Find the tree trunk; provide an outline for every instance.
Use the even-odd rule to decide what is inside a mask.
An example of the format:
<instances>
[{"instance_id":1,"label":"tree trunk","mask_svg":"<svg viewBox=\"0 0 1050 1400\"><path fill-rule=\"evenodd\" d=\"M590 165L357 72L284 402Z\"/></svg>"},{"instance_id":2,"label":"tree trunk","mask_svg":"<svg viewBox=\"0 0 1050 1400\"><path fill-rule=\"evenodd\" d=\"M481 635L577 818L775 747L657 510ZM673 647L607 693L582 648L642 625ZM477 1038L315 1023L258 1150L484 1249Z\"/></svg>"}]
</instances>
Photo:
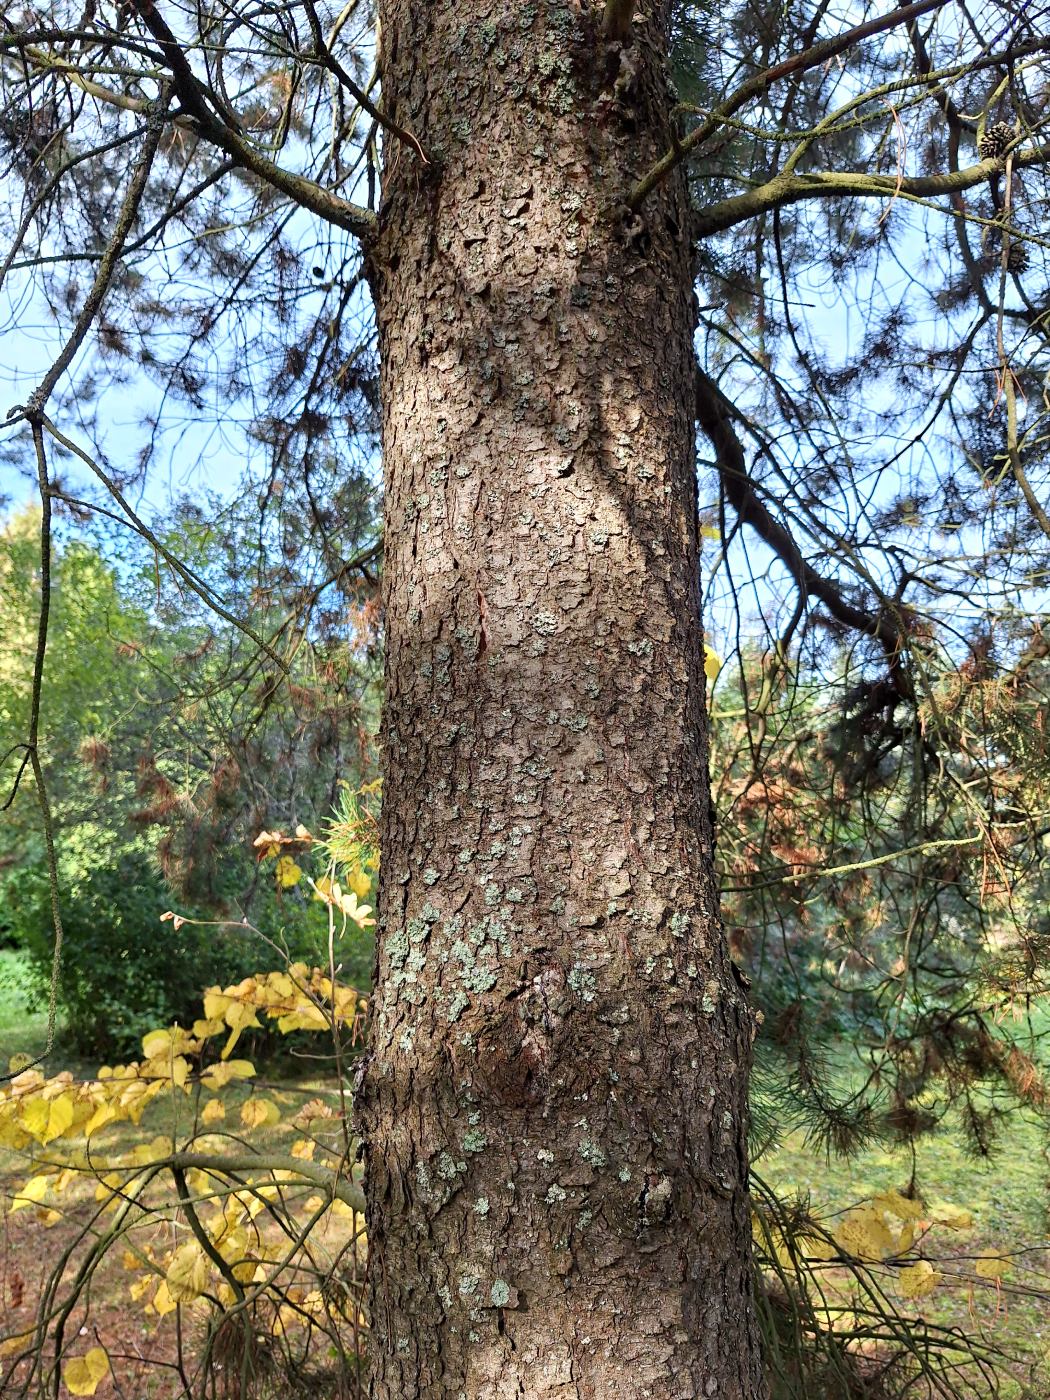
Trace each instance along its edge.
<instances>
[{"instance_id":1,"label":"tree trunk","mask_svg":"<svg viewBox=\"0 0 1050 1400\"><path fill-rule=\"evenodd\" d=\"M367 1148L373 1396L378 1400L534 1397L758 1397L763 1394L751 1297L745 1094L752 1021L721 936L712 866L693 449L693 301L685 182L670 180L635 219L623 210L624 191L671 140L665 59L669 4L653 4L626 47L603 37L601 7L572 0L380 0L385 105L435 157L426 169L405 145L388 142L381 238L371 271L381 333L385 468L387 677L381 915L372 1040L358 1099Z\"/></svg>"}]
</instances>

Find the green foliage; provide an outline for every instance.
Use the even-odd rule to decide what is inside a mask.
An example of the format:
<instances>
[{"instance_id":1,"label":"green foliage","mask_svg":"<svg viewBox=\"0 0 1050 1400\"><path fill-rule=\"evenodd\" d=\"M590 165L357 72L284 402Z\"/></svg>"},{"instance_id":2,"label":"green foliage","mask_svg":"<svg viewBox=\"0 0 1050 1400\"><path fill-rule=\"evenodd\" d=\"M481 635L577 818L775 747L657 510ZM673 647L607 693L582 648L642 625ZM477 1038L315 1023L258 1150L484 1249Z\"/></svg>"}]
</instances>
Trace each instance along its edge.
<instances>
[{"instance_id":1,"label":"green foliage","mask_svg":"<svg viewBox=\"0 0 1050 1400\"><path fill-rule=\"evenodd\" d=\"M209 982L234 978L258 958L258 950L249 940L187 925L176 932L158 921L168 895L144 854L127 853L111 865L101 865L70 882L64 891L62 912L65 934L59 996L70 1041L77 1053L109 1057L135 1050L143 1034L159 1024L182 1023L196 1015L202 988ZM6 903L42 995L47 989L51 971L53 940L46 873L39 867L6 882Z\"/></svg>"}]
</instances>

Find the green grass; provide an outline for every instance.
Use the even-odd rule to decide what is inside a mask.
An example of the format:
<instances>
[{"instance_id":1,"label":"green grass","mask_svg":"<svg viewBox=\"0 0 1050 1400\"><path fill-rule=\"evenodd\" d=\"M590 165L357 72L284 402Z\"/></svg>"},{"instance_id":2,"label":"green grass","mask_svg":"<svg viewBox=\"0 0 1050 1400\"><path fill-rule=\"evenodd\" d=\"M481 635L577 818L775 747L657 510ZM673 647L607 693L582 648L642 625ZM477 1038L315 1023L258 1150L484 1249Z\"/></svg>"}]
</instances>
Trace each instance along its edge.
<instances>
[{"instance_id":1,"label":"green grass","mask_svg":"<svg viewBox=\"0 0 1050 1400\"><path fill-rule=\"evenodd\" d=\"M1002 1366L1002 1396L1043 1400L1050 1395L1050 1256L1048 1246L1050 1163L1048 1125L1044 1116L1000 1102L1007 1112L990 1157L977 1157L968 1145L958 1114L950 1110L937 1130L909 1145L875 1142L849 1158L830 1160L808 1143L802 1130L790 1132L754 1164L757 1174L782 1197L808 1196L813 1213L833 1232L837 1214L888 1189L906 1190L912 1181L929 1209L937 1202L949 1202L973 1212L973 1229L958 1231L935 1225L922 1244L922 1253L944 1271L946 1281L922 1302L900 1302L901 1312L914 1312L934 1324L955 1327L1018 1359ZM1000 1289L974 1277L974 1256L987 1250L1014 1256L1014 1267ZM840 1044L834 1057L839 1088L847 1089L861 1072L854 1052ZM894 1270L882 1271L892 1297ZM1046 1030L1050 1021L1044 1013L1036 1030ZM1035 1052L1047 1064L1047 1046Z\"/></svg>"}]
</instances>

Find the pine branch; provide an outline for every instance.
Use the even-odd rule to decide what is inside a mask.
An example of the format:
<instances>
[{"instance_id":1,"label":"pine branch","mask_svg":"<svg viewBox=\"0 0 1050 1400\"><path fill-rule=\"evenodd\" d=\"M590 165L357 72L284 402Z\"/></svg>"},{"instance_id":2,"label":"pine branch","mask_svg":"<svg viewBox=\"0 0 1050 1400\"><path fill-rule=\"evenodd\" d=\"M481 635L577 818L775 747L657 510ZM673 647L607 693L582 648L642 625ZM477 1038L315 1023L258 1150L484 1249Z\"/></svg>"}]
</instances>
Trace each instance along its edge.
<instances>
[{"instance_id":1,"label":"pine branch","mask_svg":"<svg viewBox=\"0 0 1050 1400\"><path fill-rule=\"evenodd\" d=\"M836 583L823 577L806 560L790 532L773 517L756 492L747 470L743 447L733 428L730 417L731 406L717 386L698 366L696 375L695 402L696 420L715 448L719 472L730 504L740 519L752 527L788 568L802 596L818 598L838 622L881 642L896 676L905 640L897 623L885 609L873 613L849 602Z\"/></svg>"}]
</instances>

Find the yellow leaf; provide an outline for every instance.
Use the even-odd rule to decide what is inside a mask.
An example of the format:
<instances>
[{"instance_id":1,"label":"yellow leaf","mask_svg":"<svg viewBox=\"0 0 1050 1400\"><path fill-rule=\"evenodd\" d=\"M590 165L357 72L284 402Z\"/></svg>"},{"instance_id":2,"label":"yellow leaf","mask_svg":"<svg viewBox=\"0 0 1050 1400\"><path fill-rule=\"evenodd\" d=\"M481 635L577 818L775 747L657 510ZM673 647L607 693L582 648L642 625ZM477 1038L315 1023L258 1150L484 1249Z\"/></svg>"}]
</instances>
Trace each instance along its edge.
<instances>
[{"instance_id":1,"label":"yellow leaf","mask_svg":"<svg viewBox=\"0 0 1050 1400\"><path fill-rule=\"evenodd\" d=\"M106 1352L100 1347L94 1347L88 1351L84 1357L70 1359L63 1367L63 1379L68 1390L75 1396L93 1396L100 1382L109 1374L110 1364Z\"/></svg>"},{"instance_id":2,"label":"yellow leaf","mask_svg":"<svg viewBox=\"0 0 1050 1400\"><path fill-rule=\"evenodd\" d=\"M701 524L699 531L701 538L717 541L721 538L720 532L716 527Z\"/></svg>"},{"instance_id":3,"label":"yellow leaf","mask_svg":"<svg viewBox=\"0 0 1050 1400\"><path fill-rule=\"evenodd\" d=\"M0 1357L13 1354L25 1348L28 1350L35 1335L34 1328L27 1331L11 1335L0 1342Z\"/></svg>"},{"instance_id":4,"label":"yellow leaf","mask_svg":"<svg viewBox=\"0 0 1050 1400\"><path fill-rule=\"evenodd\" d=\"M85 1126L84 1131L85 1137L89 1138L99 1129L116 1120L118 1116L118 1109L111 1103L102 1103L96 1109L94 1113Z\"/></svg>"},{"instance_id":5,"label":"yellow leaf","mask_svg":"<svg viewBox=\"0 0 1050 1400\"><path fill-rule=\"evenodd\" d=\"M282 843L285 839L280 831L269 832L263 831L254 839L253 846L259 850L259 860L279 856Z\"/></svg>"},{"instance_id":6,"label":"yellow leaf","mask_svg":"<svg viewBox=\"0 0 1050 1400\"><path fill-rule=\"evenodd\" d=\"M225 1029L225 1022L219 1017L196 1020L193 1025L193 1036L198 1039L206 1039L218 1034Z\"/></svg>"},{"instance_id":7,"label":"yellow leaf","mask_svg":"<svg viewBox=\"0 0 1050 1400\"><path fill-rule=\"evenodd\" d=\"M870 1207L861 1207L850 1212L835 1231L835 1239L845 1252L861 1260L879 1261L894 1251L895 1243L893 1236L885 1224L881 1213Z\"/></svg>"},{"instance_id":8,"label":"yellow leaf","mask_svg":"<svg viewBox=\"0 0 1050 1400\"><path fill-rule=\"evenodd\" d=\"M324 1030L328 1028L329 1022L323 1011L318 1007L312 1004L305 1004L299 1009L279 1017L277 1023L280 1033L286 1033L296 1030Z\"/></svg>"},{"instance_id":9,"label":"yellow leaf","mask_svg":"<svg viewBox=\"0 0 1050 1400\"><path fill-rule=\"evenodd\" d=\"M223 1014L227 1025L232 1029L242 1030L250 1026L259 1027L261 1023L258 1021L255 1006L231 999Z\"/></svg>"},{"instance_id":10,"label":"yellow leaf","mask_svg":"<svg viewBox=\"0 0 1050 1400\"><path fill-rule=\"evenodd\" d=\"M145 1265L138 1255L130 1249L125 1249L122 1255L121 1262L123 1269L130 1271L137 1271L143 1269Z\"/></svg>"},{"instance_id":11,"label":"yellow leaf","mask_svg":"<svg viewBox=\"0 0 1050 1400\"><path fill-rule=\"evenodd\" d=\"M33 1205L39 1205L46 1194L50 1184L50 1177L42 1174L31 1177L15 1195L10 1208L10 1214Z\"/></svg>"},{"instance_id":12,"label":"yellow leaf","mask_svg":"<svg viewBox=\"0 0 1050 1400\"><path fill-rule=\"evenodd\" d=\"M897 1291L902 1298L912 1299L924 1297L934 1291L943 1276L926 1260L920 1260L916 1263L900 1271L897 1282Z\"/></svg>"},{"instance_id":13,"label":"yellow leaf","mask_svg":"<svg viewBox=\"0 0 1050 1400\"><path fill-rule=\"evenodd\" d=\"M975 1263L975 1274L979 1277L986 1279L1000 1280L1010 1272L1013 1266L1012 1260L989 1251L984 1251Z\"/></svg>"},{"instance_id":14,"label":"yellow leaf","mask_svg":"<svg viewBox=\"0 0 1050 1400\"><path fill-rule=\"evenodd\" d=\"M252 1062L245 1060L228 1060L209 1066L201 1075L202 1082L209 1088L215 1090L223 1088L233 1079L246 1079L254 1077L256 1071Z\"/></svg>"},{"instance_id":15,"label":"yellow leaf","mask_svg":"<svg viewBox=\"0 0 1050 1400\"><path fill-rule=\"evenodd\" d=\"M830 1240L823 1236L807 1235L800 1235L796 1242L797 1248L804 1259L826 1261L836 1258L838 1251L834 1243Z\"/></svg>"},{"instance_id":16,"label":"yellow leaf","mask_svg":"<svg viewBox=\"0 0 1050 1400\"><path fill-rule=\"evenodd\" d=\"M67 1131L74 1121L74 1104L72 1095L67 1092L49 1100L39 1097L28 1100L21 1105L20 1112L21 1122L29 1133L44 1146Z\"/></svg>"},{"instance_id":17,"label":"yellow leaf","mask_svg":"<svg viewBox=\"0 0 1050 1400\"><path fill-rule=\"evenodd\" d=\"M225 1107L222 1101L217 1098L213 1098L206 1104L202 1113L202 1121L207 1124L211 1124L225 1119Z\"/></svg>"},{"instance_id":18,"label":"yellow leaf","mask_svg":"<svg viewBox=\"0 0 1050 1400\"><path fill-rule=\"evenodd\" d=\"M350 889L358 898L363 899L370 891L372 882L369 874L362 868L357 868L348 876L348 884Z\"/></svg>"},{"instance_id":19,"label":"yellow leaf","mask_svg":"<svg viewBox=\"0 0 1050 1400\"><path fill-rule=\"evenodd\" d=\"M291 888L297 885L303 877L303 871L291 856L283 856L277 861L276 870L277 882L281 888Z\"/></svg>"},{"instance_id":20,"label":"yellow leaf","mask_svg":"<svg viewBox=\"0 0 1050 1400\"><path fill-rule=\"evenodd\" d=\"M906 1197L897 1190L889 1190L878 1194L873 1199L873 1205L878 1208L887 1211L903 1221L916 1221L922 1218L924 1214L924 1209L920 1201Z\"/></svg>"},{"instance_id":21,"label":"yellow leaf","mask_svg":"<svg viewBox=\"0 0 1050 1400\"><path fill-rule=\"evenodd\" d=\"M305 1160L313 1160L316 1148L316 1141L305 1139L300 1139L295 1142L291 1149L291 1156Z\"/></svg>"},{"instance_id":22,"label":"yellow leaf","mask_svg":"<svg viewBox=\"0 0 1050 1400\"><path fill-rule=\"evenodd\" d=\"M902 1228L897 1243L896 1253L901 1254L906 1253L911 1248L914 1243L916 1235L916 1222L912 1221L906 1221Z\"/></svg>"},{"instance_id":23,"label":"yellow leaf","mask_svg":"<svg viewBox=\"0 0 1050 1400\"><path fill-rule=\"evenodd\" d=\"M246 1127L251 1128L277 1123L280 1119L280 1111L277 1105L270 1100L263 1098L252 1098L242 1105L240 1116L242 1124Z\"/></svg>"},{"instance_id":24,"label":"yellow leaf","mask_svg":"<svg viewBox=\"0 0 1050 1400\"><path fill-rule=\"evenodd\" d=\"M161 1280L151 1302L150 1307L161 1317L165 1316L174 1311L177 1305L171 1294L166 1280Z\"/></svg>"},{"instance_id":25,"label":"yellow leaf","mask_svg":"<svg viewBox=\"0 0 1050 1400\"><path fill-rule=\"evenodd\" d=\"M722 666L721 660L715 651L704 643L704 671L709 680L713 681L717 678Z\"/></svg>"},{"instance_id":26,"label":"yellow leaf","mask_svg":"<svg viewBox=\"0 0 1050 1400\"><path fill-rule=\"evenodd\" d=\"M967 1230L973 1226L973 1217L972 1212L964 1208L942 1201L934 1204L931 1208L931 1217L935 1223L941 1224L953 1229Z\"/></svg>"},{"instance_id":27,"label":"yellow leaf","mask_svg":"<svg viewBox=\"0 0 1050 1400\"><path fill-rule=\"evenodd\" d=\"M200 1296L206 1288L210 1277L211 1265L198 1244L192 1242L181 1246L175 1251L166 1273L164 1283L173 1302L190 1301Z\"/></svg>"},{"instance_id":28,"label":"yellow leaf","mask_svg":"<svg viewBox=\"0 0 1050 1400\"><path fill-rule=\"evenodd\" d=\"M168 1055L173 1046L172 1031L165 1029L149 1032L142 1040L143 1056L149 1061L162 1055Z\"/></svg>"},{"instance_id":29,"label":"yellow leaf","mask_svg":"<svg viewBox=\"0 0 1050 1400\"><path fill-rule=\"evenodd\" d=\"M11 1075L16 1075L25 1070L32 1062L32 1057L25 1052L20 1052L11 1056L9 1060L9 1071Z\"/></svg>"}]
</instances>

